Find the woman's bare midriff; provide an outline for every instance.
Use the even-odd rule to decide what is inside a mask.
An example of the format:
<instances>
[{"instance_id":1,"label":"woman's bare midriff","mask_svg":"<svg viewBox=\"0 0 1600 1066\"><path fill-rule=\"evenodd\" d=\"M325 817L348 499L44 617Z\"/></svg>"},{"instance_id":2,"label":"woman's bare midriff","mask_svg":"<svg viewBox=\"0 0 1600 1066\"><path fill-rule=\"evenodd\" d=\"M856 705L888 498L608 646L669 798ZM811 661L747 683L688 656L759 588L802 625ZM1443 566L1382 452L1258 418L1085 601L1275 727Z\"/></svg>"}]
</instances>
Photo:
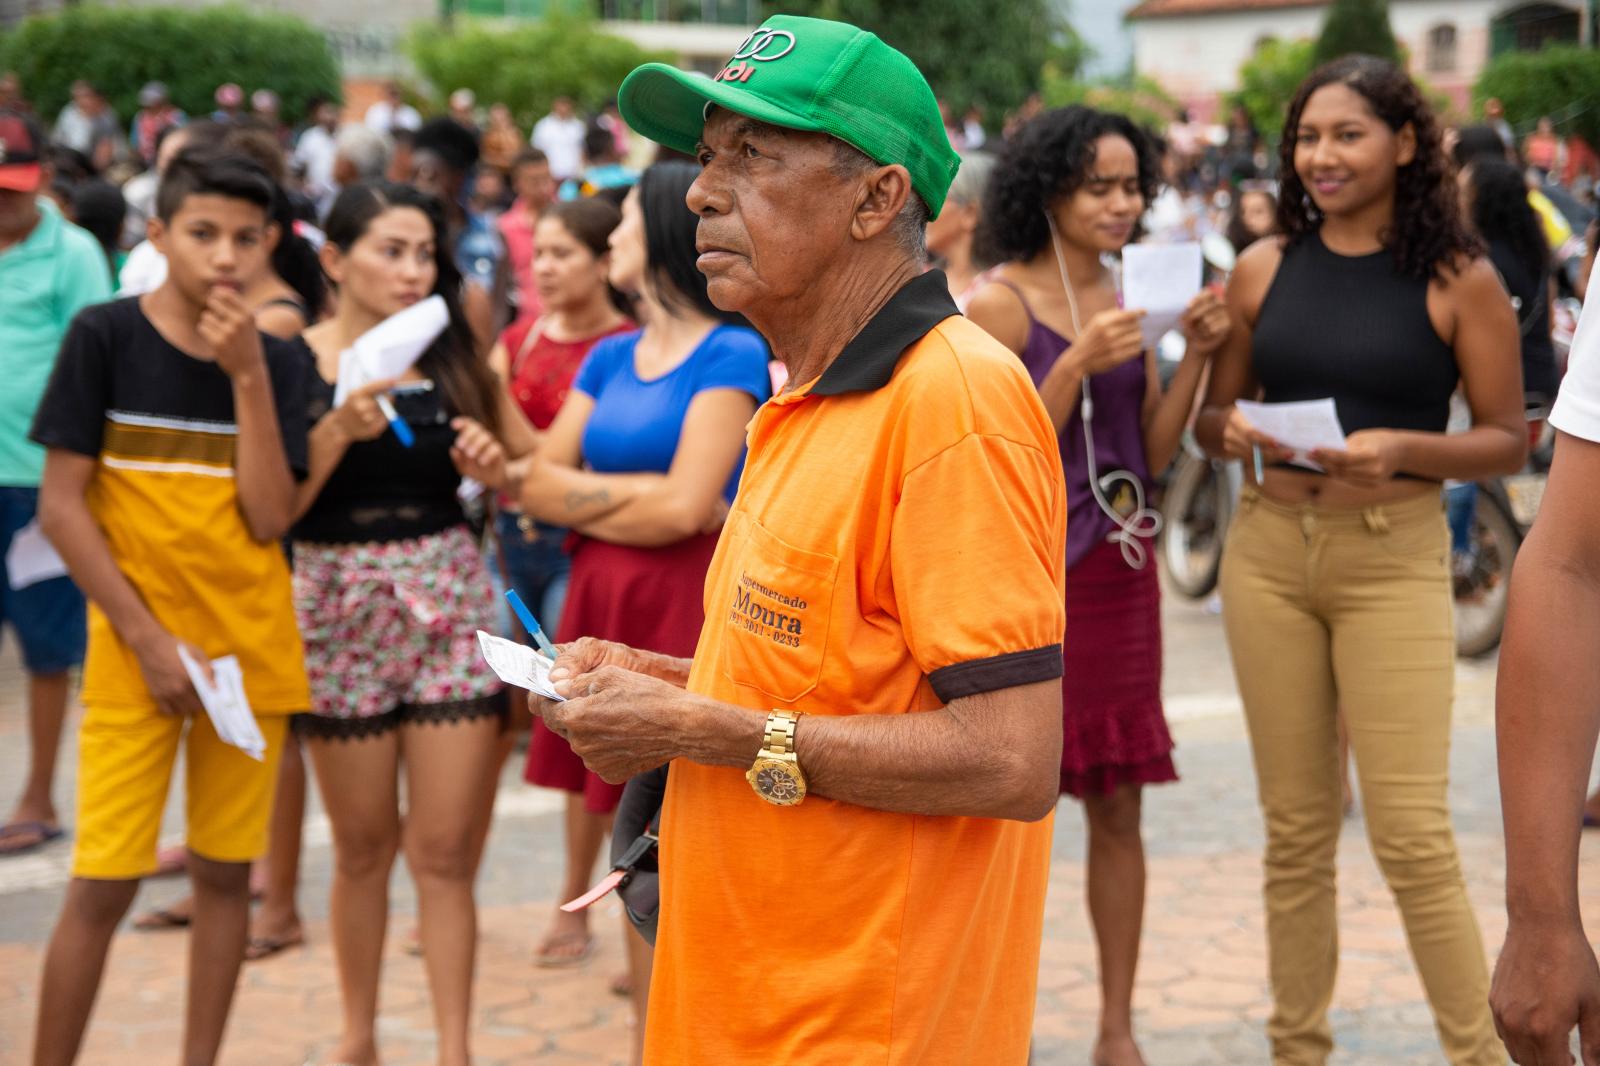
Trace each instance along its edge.
<instances>
[{"instance_id":1,"label":"woman's bare midriff","mask_svg":"<svg viewBox=\"0 0 1600 1066\"><path fill-rule=\"evenodd\" d=\"M1276 502L1296 506L1306 504L1335 507L1360 507L1401 502L1440 492L1440 483L1410 479L1397 479L1377 488L1367 489L1332 480L1325 475L1273 467L1266 470L1261 493Z\"/></svg>"}]
</instances>

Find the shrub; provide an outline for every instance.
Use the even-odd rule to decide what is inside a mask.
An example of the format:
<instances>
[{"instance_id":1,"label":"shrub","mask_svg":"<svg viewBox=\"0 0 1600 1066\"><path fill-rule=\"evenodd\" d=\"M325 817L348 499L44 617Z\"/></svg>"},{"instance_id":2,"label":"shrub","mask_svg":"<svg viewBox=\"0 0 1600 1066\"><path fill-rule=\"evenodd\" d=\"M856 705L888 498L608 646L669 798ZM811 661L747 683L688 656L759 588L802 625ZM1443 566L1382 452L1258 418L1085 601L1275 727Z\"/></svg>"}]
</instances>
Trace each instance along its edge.
<instances>
[{"instance_id":1,"label":"shrub","mask_svg":"<svg viewBox=\"0 0 1600 1066\"><path fill-rule=\"evenodd\" d=\"M422 73L442 97L459 88L470 88L481 103L505 102L524 129L546 114L555 96L568 95L582 108L594 112L615 95L622 80L634 67L649 60L672 58L646 51L624 39L601 32L585 17L554 13L539 21L511 26L461 19L449 30L434 23L418 24L407 39L407 50Z\"/></svg>"},{"instance_id":2,"label":"shrub","mask_svg":"<svg viewBox=\"0 0 1600 1066\"><path fill-rule=\"evenodd\" d=\"M1230 99L1230 104L1242 104L1264 139L1275 146L1280 137L1288 105L1299 85L1313 69L1314 42L1307 40L1288 42L1270 40L1263 43L1251 58L1241 65L1238 74L1239 89Z\"/></svg>"},{"instance_id":3,"label":"shrub","mask_svg":"<svg viewBox=\"0 0 1600 1066\"><path fill-rule=\"evenodd\" d=\"M1404 60L1389 23L1387 0L1333 0L1315 47L1314 58L1316 66L1351 53L1371 55L1402 65Z\"/></svg>"},{"instance_id":4,"label":"shrub","mask_svg":"<svg viewBox=\"0 0 1600 1066\"><path fill-rule=\"evenodd\" d=\"M293 123L301 118L311 97L340 98L341 84L338 62L321 33L299 18L226 6L197 9L72 6L57 15L31 17L0 40L0 69L14 69L42 116L51 120L69 100L71 83L79 77L93 81L125 122L138 110L138 90L151 79L166 83L176 105L194 116L211 113L216 86L232 81L249 93L265 87L280 95L283 120Z\"/></svg>"},{"instance_id":5,"label":"shrub","mask_svg":"<svg viewBox=\"0 0 1600 1066\"><path fill-rule=\"evenodd\" d=\"M1507 120L1520 130L1532 128L1541 116L1550 116L1562 133L1576 133L1592 144L1600 141L1600 53L1583 47L1551 47L1535 52L1512 52L1497 57L1482 71L1473 93L1475 108L1480 112L1483 101L1493 96L1502 102Z\"/></svg>"}]
</instances>

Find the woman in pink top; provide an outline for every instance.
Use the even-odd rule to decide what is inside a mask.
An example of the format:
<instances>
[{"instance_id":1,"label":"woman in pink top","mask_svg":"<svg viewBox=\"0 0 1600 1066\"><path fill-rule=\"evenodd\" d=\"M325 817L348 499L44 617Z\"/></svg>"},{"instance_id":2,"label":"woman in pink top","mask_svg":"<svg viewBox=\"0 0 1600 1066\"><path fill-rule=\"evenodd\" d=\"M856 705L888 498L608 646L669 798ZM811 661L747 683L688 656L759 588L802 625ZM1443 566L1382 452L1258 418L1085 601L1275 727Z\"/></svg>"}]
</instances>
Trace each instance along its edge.
<instances>
[{"instance_id":1,"label":"woman in pink top","mask_svg":"<svg viewBox=\"0 0 1600 1066\"><path fill-rule=\"evenodd\" d=\"M497 227L505 244L512 273L513 289L511 301L516 319L533 319L543 312L544 306L533 274L537 246L535 231L540 216L554 200L556 188L546 156L538 149L529 148L519 154L511 165L511 183L515 198L511 206L499 216Z\"/></svg>"}]
</instances>

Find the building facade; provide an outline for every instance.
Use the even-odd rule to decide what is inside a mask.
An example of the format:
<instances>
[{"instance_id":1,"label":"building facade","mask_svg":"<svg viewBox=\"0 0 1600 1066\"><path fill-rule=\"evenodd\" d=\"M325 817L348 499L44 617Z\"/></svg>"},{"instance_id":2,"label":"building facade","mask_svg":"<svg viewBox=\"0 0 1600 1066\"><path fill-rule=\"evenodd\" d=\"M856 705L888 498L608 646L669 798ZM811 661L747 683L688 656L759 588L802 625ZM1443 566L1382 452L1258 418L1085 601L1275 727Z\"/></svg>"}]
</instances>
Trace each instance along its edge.
<instances>
[{"instance_id":1,"label":"building facade","mask_svg":"<svg viewBox=\"0 0 1600 1066\"><path fill-rule=\"evenodd\" d=\"M1237 88L1237 70L1263 43L1316 37L1330 5L1324 0L1146 0L1129 11L1136 71L1156 79L1201 121L1216 119L1221 96ZM1553 42L1575 43L1591 39L1586 0L1531 2L1524 0L1389 0L1390 26L1409 55L1411 74L1449 97L1460 111L1468 111L1473 83L1492 57L1508 50L1531 50Z\"/></svg>"}]
</instances>

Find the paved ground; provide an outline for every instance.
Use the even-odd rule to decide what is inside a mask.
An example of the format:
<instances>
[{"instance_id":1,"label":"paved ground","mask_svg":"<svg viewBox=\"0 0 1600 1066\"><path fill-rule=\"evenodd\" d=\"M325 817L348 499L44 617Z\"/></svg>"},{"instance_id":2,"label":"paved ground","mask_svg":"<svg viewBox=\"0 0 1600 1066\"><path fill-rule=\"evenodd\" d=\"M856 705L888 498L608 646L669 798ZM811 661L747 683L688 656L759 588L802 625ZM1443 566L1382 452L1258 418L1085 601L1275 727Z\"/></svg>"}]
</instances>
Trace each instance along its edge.
<instances>
[{"instance_id":1,"label":"paved ground","mask_svg":"<svg viewBox=\"0 0 1600 1066\"><path fill-rule=\"evenodd\" d=\"M1261 834L1246 746L1218 620L1195 605L1169 603L1167 685L1183 783L1152 791L1146 807L1151 890L1138 996L1138 1021L1148 1059L1157 1065L1264 1063L1265 969L1259 882ZM543 925L560 859L555 797L521 785L508 771L482 881L484 942L477 996L476 1052L483 1063L607 1064L621 1061L627 1042L626 1006L606 992L606 981L623 966L616 911L602 916L602 948L580 972L549 973L526 964L531 942ZM1341 1063L1393 1066L1442 1062L1393 905L1371 859L1358 819L1348 823L1340 853L1342 963L1333 1012ZM303 901L311 946L247 968L223 1060L231 1066L295 1066L329 1047L336 1030L337 998L325 927L330 855L325 821L315 811L309 821ZM1036 1027L1036 1062L1046 1066L1086 1063L1097 1003L1093 946L1081 903L1083 832L1076 809L1064 804L1058 819ZM119 936L83 1061L87 1066L171 1063L181 1010L184 937L130 932ZM1452 800L1465 869L1491 951L1503 936L1503 869L1493 757L1492 662L1460 665ZM26 1061L41 947L59 904L69 849L61 846L37 856L0 861L0 1063ZM392 949L385 968L383 1046L389 1066L431 1062L430 1020L421 962ZM19 676L8 652L0 660L0 799L7 804L21 777L25 749ZM1587 834L1583 869L1589 929L1600 935L1600 834ZM405 924L412 905L409 882L396 874L395 925ZM168 900L181 889L175 882L153 882L142 889L140 905Z\"/></svg>"}]
</instances>

